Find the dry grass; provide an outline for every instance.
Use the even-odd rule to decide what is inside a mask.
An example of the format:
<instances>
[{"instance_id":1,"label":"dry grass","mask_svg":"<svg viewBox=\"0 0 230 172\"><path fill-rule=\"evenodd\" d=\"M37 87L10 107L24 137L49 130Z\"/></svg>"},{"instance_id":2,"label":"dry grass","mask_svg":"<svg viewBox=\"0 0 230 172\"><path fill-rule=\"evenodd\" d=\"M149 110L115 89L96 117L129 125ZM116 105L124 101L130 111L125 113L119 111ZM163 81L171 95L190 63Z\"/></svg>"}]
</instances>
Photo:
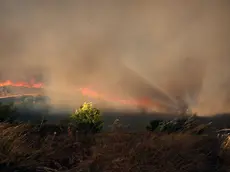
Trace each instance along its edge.
<instances>
[{"instance_id":1,"label":"dry grass","mask_svg":"<svg viewBox=\"0 0 230 172\"><path fill-rule=\"evenodd\" d=\"M81 144L73 143L66 135L62 136L55 137L52 135L48 135L42 138L38 133L34 132L32 126L28 125L20 125L16 126L3 126L0 135L0 146L1 144L0 153L0 165L7 167L7 165L10 172L13 168L26 169L33 171L38 168L43 167L61 170L65 170L76 166L77 162L85 157L83 150L82 152Z\"/></svg>"},{"instance_id":2,"label":"dry grass","mask_svg":"<svg viewBox=\"0 0 230 172\"><path fill-rule=\"evenodd\" d=\"M120 171L129 172L127 171L135 172L144 171L142 172L153 171L155 172L160 171L169 172L176 171L180 172L201 171L203 172L208 171L213 171L217 162L216 158L218 154L218 143L216 139L207 138L188 135L166 135L158 136L151 134L142 133L138 134L116 134L104 135L100 136L97 140L97 144L94 148L94 152L93 161L91 165L95 166L91 168L97 169L97 171L112 171L110 172Z\"/></svg>"},{"instance_id":3,"label":"dry grass","mask_svg":"<svg viewBox=\"0 0 230 172\"><path fill-rule=\"evenodd\" d=\"M57 136L49 135L42 137L33 131L32 126L23 124L16 126L5 124L0 124L0 172L8 171L11 172L17 169L20 171L35 171L78 172L82 171L99 172L154 172L162 171L165 172L199 172L226 171L229 160L229 149L225 148L225 151L220 151L220 145L216 138L205 136L182 135L178 134L168 135L159 135L148 133L105 133L96 135L95 137L85 136L84 139L78 142L74 142L65 134Z\"/></svg>"}]
</instances>

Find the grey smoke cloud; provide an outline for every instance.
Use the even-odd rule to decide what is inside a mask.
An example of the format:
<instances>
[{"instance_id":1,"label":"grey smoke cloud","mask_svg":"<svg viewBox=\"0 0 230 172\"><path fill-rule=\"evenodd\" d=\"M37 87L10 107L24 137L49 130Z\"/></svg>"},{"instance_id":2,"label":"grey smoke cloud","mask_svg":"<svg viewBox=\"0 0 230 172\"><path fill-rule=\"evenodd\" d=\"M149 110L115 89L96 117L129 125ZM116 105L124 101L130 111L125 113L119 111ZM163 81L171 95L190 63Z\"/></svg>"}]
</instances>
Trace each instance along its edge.
<instances>
[{"instance_id":1,"label":"grey smoke cloud","mask_svg":"<svg viewBox=\"0 0 230 172\"><path fill-rule=\"evenodd\" d=\"M102 0L92 1L88 0L44 1L20 1L1 0L0 5L0 70L2 79L14 79L19 80L27 75L42 74L48 85L46 93L56 100L61 101L65 97L69 98L68 103L80 101L72 92L75 86L93 85L109 93L125 95L133 97L138 96L148 96L168 103L172 103L165 94L173 99L177 96L182 96L198 113L215 113L229 111L230 57L230 38L229 31L230 27L229 14L230 4L228 0L197 0L189 1L177 0L173 1L167 0L157 0L153 1L143 0L126 1L118 0ZM153 92L153 88L162 90L162 96ZM133 72L133 76L129 78L127 70ZM136 75L144 80L137 81Z\"/></svg>"}]
</instances>

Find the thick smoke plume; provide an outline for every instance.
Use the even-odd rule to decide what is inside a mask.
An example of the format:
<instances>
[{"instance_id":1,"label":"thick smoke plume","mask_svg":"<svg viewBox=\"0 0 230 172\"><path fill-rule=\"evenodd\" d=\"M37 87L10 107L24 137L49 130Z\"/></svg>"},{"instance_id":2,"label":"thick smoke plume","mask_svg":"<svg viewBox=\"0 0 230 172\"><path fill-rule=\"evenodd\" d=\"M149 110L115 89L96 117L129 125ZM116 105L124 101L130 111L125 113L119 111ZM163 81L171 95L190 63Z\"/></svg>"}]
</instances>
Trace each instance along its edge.
<instances>
[{"instance_id":1,"label":"thick smoke plume","mask_svg":"<svg viewBox=\"0 0 230 172\"><path fill-rule=\"evenodd\" d=\"M198 113L205 114L230 111L230 93L230 33L230 2L226 0L193 0L189 1L177 0L157 0L153 1L143 0L78 0L74 1L68 0L33 1L29 0L18 1L2 0L0 4L0 68L1 80L9 79L18 80L40 75L48 86L45 91L55 100L64 102L64 97L68 97L69 103L80 101L73 93L75 86L90 86L98 88L108 93L119 94L129 96L149 96L172 105L178 95L182 98ZM163 94L156 93L152 90L159 90Z\"/></svg>"}]
</instances>

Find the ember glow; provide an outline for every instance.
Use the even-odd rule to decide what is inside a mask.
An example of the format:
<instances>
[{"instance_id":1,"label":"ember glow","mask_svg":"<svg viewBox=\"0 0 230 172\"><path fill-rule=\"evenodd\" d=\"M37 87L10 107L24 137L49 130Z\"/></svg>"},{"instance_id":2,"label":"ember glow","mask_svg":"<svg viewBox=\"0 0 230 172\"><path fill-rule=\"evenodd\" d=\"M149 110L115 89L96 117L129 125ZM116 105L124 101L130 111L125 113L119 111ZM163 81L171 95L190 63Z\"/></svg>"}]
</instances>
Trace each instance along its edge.
<instances>
[{"instance_id":1,"label":"ember glow","mask_svg":"<svg viewBox=\"0 0 230 172\"><path fill-rule=\"evenodd\" d=\"M156 102L154 102L148 98L132 99L126 99L104 94L102 93L100 93L92 89L85 87L84 88L76 89L77 91L75 92L80 92L83 96L87 96L88 97L97 99L102 100L113 103L117 103L125 105L131 105L144 108L155 108L160 107L160 104ZM9 80L2 82L0 82L0 87L9 86L17 87L32 88L44 88L44 84L42 83L37 83L32 80L29 82L13 82Z\"/></svg>"}]
</instances>

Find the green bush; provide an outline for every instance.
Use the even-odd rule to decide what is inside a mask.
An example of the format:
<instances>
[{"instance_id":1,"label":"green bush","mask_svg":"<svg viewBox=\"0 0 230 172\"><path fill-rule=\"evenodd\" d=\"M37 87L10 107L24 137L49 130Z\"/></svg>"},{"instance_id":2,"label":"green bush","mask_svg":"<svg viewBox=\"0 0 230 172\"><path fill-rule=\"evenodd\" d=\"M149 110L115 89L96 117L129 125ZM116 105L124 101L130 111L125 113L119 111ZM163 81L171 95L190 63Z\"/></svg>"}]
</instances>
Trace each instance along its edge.
<instances>
[{"instance_id":1,"label":"green bush","mask_svg":"<svg viewBox=\"0 0 230 172\"><path fill-rule=\"evenodd\" d=\"M184 122L183 124L181 119L181 121L174 120L176 121L169 121L163 122L159 128L160 131L163 132L171 133L175 132L179 132L183 131L184 126Z\"/></svg>"},{"instance_id":2,"label":"green bush","mask_svg":"<svg viewBox=\"0 0 230 172\"><path fill-rule=\"evenodd\" d=\"M151 122L150 120L150 124L145 128L149 131L156 131L159 127L163 121L164 120L153 120Z\"/></svg>"},{"instance_id":3,"label":"green bush","mask_svg":"<svg viewBox=\"0 0 230 172\"><path fill-rule=\"evenodd\" d=\"M149 125L145 128L149 131L154 131L170 133L179 132L188 132L193 131L196 127L196 131L200 126L199 125L197 122L197 118L196 114L194 114L190 116L182 116L184 117L173 119L175 120L168 121L154 120L150 122L150 125ZM202 129L202 133L200 128L199 130L201 132L195 132L198 134L202 134L205 127L201 127Z\"/></svg>"},{"instance_id":4,"label":"green bush","mask_svg":"<svg viewBox=\"0 0 230 172\"><path fill-rule=\"evenodd\" d=\"M76 112L71 115L70 118L70 123L75 127L78 132L89 133L97 133L101 131L103 127L103 123L101 113L99 109L93 107L92 103L84 103L80 108L76 110Z\"/></svg>"},{"instance_id":5,"label":"green bush","mask_svg":"<svg viewBox=\"0 0 230 172\"><path fill-rule=\"evenodd\" d=\"M30 108L34 107L34 102L33 104L34 99L33 96L22 96L21 99L21 106L23 106L25 108Z\"/></svg>"},{"instance_id":6,"label":"green bush","mask_svg":"<svg viewBox=\"0 0 230 172\"><path fill-rule=\"evenodd\" d=\"M16 109L13 103L9 104L4 104L0 102L0 122L10 122L10 123L14 122L17 118Z\"/></svg>"}]
</instances>

